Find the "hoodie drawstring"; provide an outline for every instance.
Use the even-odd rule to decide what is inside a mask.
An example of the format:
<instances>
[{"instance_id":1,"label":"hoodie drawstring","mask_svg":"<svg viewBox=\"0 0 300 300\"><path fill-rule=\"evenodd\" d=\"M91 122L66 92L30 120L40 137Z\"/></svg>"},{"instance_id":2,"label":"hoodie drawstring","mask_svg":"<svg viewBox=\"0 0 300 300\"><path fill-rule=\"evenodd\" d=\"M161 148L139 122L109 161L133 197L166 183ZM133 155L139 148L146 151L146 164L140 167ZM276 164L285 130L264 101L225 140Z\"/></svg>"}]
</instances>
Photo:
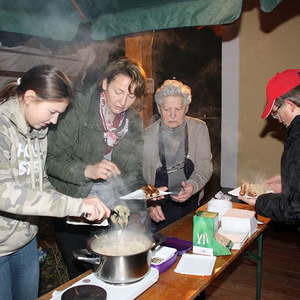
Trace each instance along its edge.
<instances>
[{"instance_id":1,"label":"hoodie drawstring","mask_svg":"<svg viewBox=\"0 0 300 300\"><path fill-rule=\"evenodd\" d=\"M30 168L31 184L33 189L35 189L36 185L35 177L34 160L33 146L31 140L29 136L27 136L27 141L29 150ZM35 147L37 154L39 178L39 190L42 191L43 191L43 175L41 157L41 153L40 144L37 138L35 140Z\"/></svg>"}]
</instances>

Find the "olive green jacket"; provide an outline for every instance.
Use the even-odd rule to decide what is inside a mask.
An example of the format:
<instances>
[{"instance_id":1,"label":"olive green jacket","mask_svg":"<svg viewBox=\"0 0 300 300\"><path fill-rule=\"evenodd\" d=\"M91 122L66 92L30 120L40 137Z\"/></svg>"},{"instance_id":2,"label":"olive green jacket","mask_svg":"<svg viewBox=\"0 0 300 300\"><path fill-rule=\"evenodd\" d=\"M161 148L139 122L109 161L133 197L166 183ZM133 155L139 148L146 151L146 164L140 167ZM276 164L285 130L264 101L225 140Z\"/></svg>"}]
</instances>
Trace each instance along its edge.
<instances>
[{"instance_id":1,"label":"olive green jacket","mask_svg":"<svg viewBox=\"0 0 300 300\"><path fill-rule=\"evenodd\" d=\"M104 158L105 145L103 128L99 112L99 99L100 91L95 85L93 87L77 96L72 102L69 108L62 116L56 127L50 130L48 134L48 149L46 166L49 179L53 186L59 191L73 197L84 197L88 196L94 182L84 176L84 171L87 165L99 162ZM143 130L142 123L138 115L132 108L128 110L129 125L127 133L113 149L111 161L117 165L121 172L121 177L130 192L145 184L143 177L142 170L143 140Z\"/></svg>"}]
</instances>

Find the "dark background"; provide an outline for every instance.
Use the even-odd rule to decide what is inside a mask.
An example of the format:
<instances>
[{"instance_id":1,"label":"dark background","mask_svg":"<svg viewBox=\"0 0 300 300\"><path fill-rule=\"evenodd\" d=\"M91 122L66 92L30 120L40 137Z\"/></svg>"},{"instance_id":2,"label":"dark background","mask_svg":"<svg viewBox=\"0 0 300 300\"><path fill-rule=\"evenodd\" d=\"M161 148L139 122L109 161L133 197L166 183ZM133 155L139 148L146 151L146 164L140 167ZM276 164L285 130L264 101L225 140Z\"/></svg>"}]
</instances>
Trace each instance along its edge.
<instances>
[{"instance_id":1,"label":"dark background","mask_svg":"<svg viewBox=\"0 0 300 300\"><path fill-rule=\"evenodd\" d=\"M221 139L221 54L222 40L216 35L210 27L194 28L185 28L159 31L155 33L153 44L153 69L155 89L161 85L165 79L178 79L192 88L192 102L189 109L188 115L201 119L207 123L210 135L213 158L214 170L212 178L206 187L204 201L210 199L220 188ZM154 106L154 114L157 114L156 106Z\"/></svg>"}]
</instances>

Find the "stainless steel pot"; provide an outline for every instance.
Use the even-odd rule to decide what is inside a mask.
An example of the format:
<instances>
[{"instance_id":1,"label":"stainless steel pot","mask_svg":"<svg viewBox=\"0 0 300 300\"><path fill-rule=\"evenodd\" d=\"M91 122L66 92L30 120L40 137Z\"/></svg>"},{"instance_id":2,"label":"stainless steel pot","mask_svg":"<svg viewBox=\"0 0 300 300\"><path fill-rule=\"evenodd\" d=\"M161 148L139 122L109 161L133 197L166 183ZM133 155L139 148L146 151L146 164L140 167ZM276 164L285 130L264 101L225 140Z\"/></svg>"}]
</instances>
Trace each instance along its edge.
<instances>
[{"instance_id":1,"label":"stainless steel pot","mask_svg":"<svg viewBox=\"0 0 300 300\"><path fill-rule=\"evenodd\" d=\"M143 233L139 233L128 230L118 230L95 236L88 240L88 252L85 248L78 251L74 251L73 254L76 259L94 264L96 266L95 275L100 279L111 284L126 284L135 282L142 279L146 275L150 268L152 253L151 249L153 249L156 245L152 238Z\"/></svg>"}]
</instances>

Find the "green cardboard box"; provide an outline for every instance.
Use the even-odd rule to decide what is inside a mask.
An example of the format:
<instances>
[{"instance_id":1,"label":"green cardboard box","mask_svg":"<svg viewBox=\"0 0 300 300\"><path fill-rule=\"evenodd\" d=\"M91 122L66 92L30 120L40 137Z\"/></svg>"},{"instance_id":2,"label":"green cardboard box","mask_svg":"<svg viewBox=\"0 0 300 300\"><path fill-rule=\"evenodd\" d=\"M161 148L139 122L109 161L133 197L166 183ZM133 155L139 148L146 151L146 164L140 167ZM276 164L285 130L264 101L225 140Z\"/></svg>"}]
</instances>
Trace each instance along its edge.
<instances>
[{"instance_id":1,"label":"green cardboard box","mask_svg":"<svg viewBox=\"0 0 300 300\"><path fill-rule=\"evenodd\" d=\"M216 238L216 233L218 229L218 213L213 212L209 212L199 211L194 215L193 220L193 253L205 255L213 255L215 256L230 255L231 253L230 249L233 243L229 243L225 246L219 243Z\"/></svg>"}]
</instances>

